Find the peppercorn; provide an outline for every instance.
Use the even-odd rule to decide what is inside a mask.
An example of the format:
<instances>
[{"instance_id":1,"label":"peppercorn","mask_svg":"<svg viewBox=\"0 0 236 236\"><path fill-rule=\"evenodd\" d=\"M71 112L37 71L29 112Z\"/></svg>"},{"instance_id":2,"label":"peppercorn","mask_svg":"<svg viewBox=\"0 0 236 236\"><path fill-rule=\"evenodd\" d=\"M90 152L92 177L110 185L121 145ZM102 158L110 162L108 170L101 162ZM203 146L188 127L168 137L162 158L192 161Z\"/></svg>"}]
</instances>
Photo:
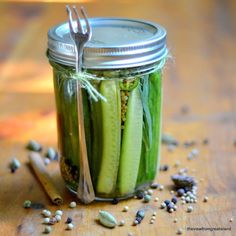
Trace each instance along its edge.
<instances>
[{"instance_id":1,"label":"peppercorn","mask_svg":"<svg viewBox=\"0 0 236 236\"><path fill-rule=\"evenodd\" d=\"M73 221L71 217L68 217L65 223L70 224L68 223L72 223L72 221Z\"/></svg>"},{"instance_id":2,"label":"peppercorn","mask_svg":"<svg viewBox=\"0 0 236 236\"><path fill-rule=\"evenodd\" d=\"M142 191L138 191L136 194L137 198L139 199L143 199L144 197L144 192Z\"/></svg>"},{"instance_id":3,"label":"peppercorn","mask_svg":"<svg viewBox=\"0 0 236 236\"><path fill-rule=\"evenodd\" d=\"M167 199L167 200L164 201L164 203L168 206L171 201Z\"/></svg>"},{"instance_id":4,"label":"peppercorn","mask_svg":"<svg viewBox=\"0 0 236 236\"><path fill-rule=\"evenodd\" d=\"M168 171L169 167L166 163L165 165L161 165L160 167L160 171Z\"/></svg>"},{"instance_id":5,"label":"peppercorn","mask_svg":"<svg viewBox=\"0 0 236 236\"><path fill-rule=\"evenodd\" d=\"M176 204L178 200L177 201L177 197L174 197L170 200L175 204Z\"/></svg>"},{"instance_id":6,"label":"peppercorn","mask_svg":"<svg viewBox=\"0 0 236 236\"><path fill-rule=\"evenodd\" d=\"M145 215L145 211L143 210L138 210L136 214L136 217L141 217L141 219L143 219Z\"/></svg>"},{"instance_id":7,"label":"peppercorn","mask_svg":"<svg viewBox=\"0 0 236 236\"><path fill-rule=\"evenodd\" d=\"M174 203L170 202L167 206L167 210L169 211L169 210L174 208Z\"/></svg>"},{"instance_id":8,"label":"peppercorn","mask_svg":"<svg viewBox=\"0 0 236 236\"><path fill-rule=\"evenodd\" d=\"M178 197L179 195L180 197L184 195L185 191L183 188L181 188L177 190Z\"/></svg>"},{"instance_id":9,"label":"peppercorn","mask_svg":"<svg viewBox=\"0 0 236 236\"><path fill-rule=\"evenodd\" d=\"M153 189L157 189L159 186L159 184L157 183L153 183L149 186Z\"/></svg>"}]
</instances>

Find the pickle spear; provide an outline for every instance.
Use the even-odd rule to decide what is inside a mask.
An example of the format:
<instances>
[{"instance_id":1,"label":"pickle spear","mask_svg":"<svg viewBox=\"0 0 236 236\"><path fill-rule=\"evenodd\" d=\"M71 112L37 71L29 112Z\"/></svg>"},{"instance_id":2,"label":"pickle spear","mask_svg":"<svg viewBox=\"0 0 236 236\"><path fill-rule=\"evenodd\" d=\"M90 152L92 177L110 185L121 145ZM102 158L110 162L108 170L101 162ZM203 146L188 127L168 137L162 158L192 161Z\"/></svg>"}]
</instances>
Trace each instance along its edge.
<instances>
[{"instance_id":1,"label":"pickle spear","mask_svg":"<svg viewBox=\"0 0 236 236\"><path fill-rule=\"evenodd\" d=\"M140 163L139 172L137 183L137 185L141 185L147 183L151 183L154 179L157 171L159 167L160 155L160 151L161 121L162 99L162 85L161 72L159 71L149 75L149 89L148 102L148 106L152 119L152 141L151 146L147 148L144 141L142 147L142 158Z\"/></svg>"},{"instance_id":2,"label":"pickle spear","mask_svg":"<svg viewBox=\"0 0 236 236\"><path fill-rule=\"evenodd\" d=\"M142 140L142 133L143 113L143 109L139 90L138 86L132 90L129 97L125 123L122 140L121 155L120 165L118 177L118 189L121 195L125 195L134 191L138 174L140 160Z\"/></svg>"},{"instance_id":3,"label":"pickle spear","mask_svg":"<svg viewBox=\"0 0 236 236\"><path fill-rule=\"evenodd\" d=\"M102 125L102 132L101 136L102 140L102 153L99 173L98 174L97 185L96 189L98 193L105 194L110 194L115 190L119 165L120 148L121 132L121 109L120 92L119 88L118 81L112 80L106 80L101 82L100 89L101 94L107 99L107 102L101 101Z\"/></svg>"}]
</instances>

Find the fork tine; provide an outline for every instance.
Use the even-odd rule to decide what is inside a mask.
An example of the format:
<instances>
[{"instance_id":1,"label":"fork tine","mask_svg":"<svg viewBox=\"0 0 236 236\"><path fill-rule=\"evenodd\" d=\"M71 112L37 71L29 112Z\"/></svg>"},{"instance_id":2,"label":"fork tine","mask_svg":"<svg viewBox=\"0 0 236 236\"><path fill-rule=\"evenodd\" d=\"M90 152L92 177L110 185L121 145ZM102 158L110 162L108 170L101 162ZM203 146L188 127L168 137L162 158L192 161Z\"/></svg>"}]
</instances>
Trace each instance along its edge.
<instances>
[{"instance_id":1,"label":"fork tine","mask_svg":"<svg viewBox=\"0 0 236 236\"><path fill-rule=\"evenodd\" d=\"M77 18L76 22L77 21L78 32L84 33L84 32L83 28L81 24L81 20L76 7L74 4L73 9L75 14Z\"/></svg>"},{"instance_id":2,"label":"fork tine","mask_svg":"<svg viewBox=\"0 0 236 236\"><path fill-rule=\"evenodd\" d=\"M89 36L90 39L91 36L91 29L88 19L88 17L84 8L85 7L81 7L81 12L84 18L86 25L87 32Z\"/></svg>"},{"instance_id":3,"label":"fork tine","mask_svg":"<svg viewBox=\"0 0 236 236\"><path fill-rule=\"evenodd\" d=\"M70 32L76 33L75 32L73 26L73 24L72 13L70 8L67 4L66 6L66 8L69 18L69 24Z\"/></svg>"}]
</instances>

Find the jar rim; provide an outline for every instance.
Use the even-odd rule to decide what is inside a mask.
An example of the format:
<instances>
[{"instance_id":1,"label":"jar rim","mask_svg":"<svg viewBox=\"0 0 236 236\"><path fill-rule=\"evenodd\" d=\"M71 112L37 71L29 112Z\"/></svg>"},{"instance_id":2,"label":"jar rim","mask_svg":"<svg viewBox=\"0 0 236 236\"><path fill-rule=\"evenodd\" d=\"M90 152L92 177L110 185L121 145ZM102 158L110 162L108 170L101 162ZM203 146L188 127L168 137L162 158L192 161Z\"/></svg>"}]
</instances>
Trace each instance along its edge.
<instances>
[{"instance_id":1,"label":"jar rim","mask_svg":"<svg viewBox=\"0 0 236 236\"><path fill-rule=\"evenodd\" d=\"M123 18L90 18L89 20L93 32L91 40L85 45L83 57L83 68L90 69L116 69L129 68L152 64L163 59L167 56L168 52L166 45L166 30L158 24L143 20ZM75 66L75 50L73 42L70 37L68 22L64 22L49 29L48 34L48 54L52 60L61 64L71 66ZM82 27L85 23L82 20Z\"/></svg>"}]
</instances>

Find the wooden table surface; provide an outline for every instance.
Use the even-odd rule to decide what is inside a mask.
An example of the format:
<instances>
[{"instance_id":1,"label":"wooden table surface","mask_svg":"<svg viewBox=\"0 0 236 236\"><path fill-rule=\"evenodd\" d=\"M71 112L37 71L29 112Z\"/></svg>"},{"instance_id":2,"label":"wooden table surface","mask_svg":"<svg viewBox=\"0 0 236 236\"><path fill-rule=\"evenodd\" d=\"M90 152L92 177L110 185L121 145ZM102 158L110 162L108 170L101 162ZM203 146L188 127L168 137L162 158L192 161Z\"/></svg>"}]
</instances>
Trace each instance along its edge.
<instances>
[{"instance_id":1,"label":"wooden table surface","mask_svg":"<svg viewBox=\"0 0 236 236\"><path fill-rule=\"evenodd\" d=\"M236 136L236 2L232 0L225 1L215 0L187 0L175 1L171 0L147 1L128 0L110 1L90 1L81 1L91 17L107 16L140 18L157 22L165 26L168 32L168 44L172 57L164 70L164 83L163 132L171 133L182 143L188 140L195 140L200 153L198 157L190 161L187 156L191 149L185 149L182 144L172 152L168 151L166 146L162 146L162 164L170 164L170 170L159 174L157 181L165 186L165 191L155 191L151 202L146 204L134 199L121 202L117 205L106 203L97 203L87 206L80 205L72 210L68 208L69 202L74 199L65 188L56 163L49 164L49 168L56 184L65 200L65 204L61 207L65 213L61 222L54 226L51 235L113 235L127 235L130 231L133 235L164 236L175 235L178 228L182 227L185 235L236 235L236 146L234 142ZM0 236L19 235L41 235L44 227L40 210L24 209L21 204L27 199L45 204L45 207L53 211L59 207L53 206L29 167L25 145L29 139L36 139L46 147L57 145L55 110L51 69L45 55L47 44L47 29L54 25L66 20L65 3L6 3L2 2L0 6L0 153ZM171 214L159 209L161 201L170 197L171 182L170 175L185 167L199 180L199 197L192 213L186 213L186 205L179 204L176 212ZM125 219L127 225L110 230L99 225L96 220L99 209L108 210L119 220ZM149 209L142 224L135 227L131 225L136 211L142 207ZM9 172L8 165L13 156L21 161L22 167L13 174ZM187 231L187 227L232 228L227 231ZM66 231L64 221L67 216L73 216L75 227L72 231ZM153 211L157 211L156 222L152 225L148 223ZM209 203L203 203L202 199L206 194L209 198ZM131 209L126 213L121 211L126 204ZM180 167L175 169L174 164L178 159L181 163ZM210 139L208 145L203 145L202 141L206 138ZM157 203L152 200L157 196L161 200ZM234 217L235 221L230 223L229 219ZM173 223L174 218L178 219L178 223Z\"/></svg>"}]
</instances>

